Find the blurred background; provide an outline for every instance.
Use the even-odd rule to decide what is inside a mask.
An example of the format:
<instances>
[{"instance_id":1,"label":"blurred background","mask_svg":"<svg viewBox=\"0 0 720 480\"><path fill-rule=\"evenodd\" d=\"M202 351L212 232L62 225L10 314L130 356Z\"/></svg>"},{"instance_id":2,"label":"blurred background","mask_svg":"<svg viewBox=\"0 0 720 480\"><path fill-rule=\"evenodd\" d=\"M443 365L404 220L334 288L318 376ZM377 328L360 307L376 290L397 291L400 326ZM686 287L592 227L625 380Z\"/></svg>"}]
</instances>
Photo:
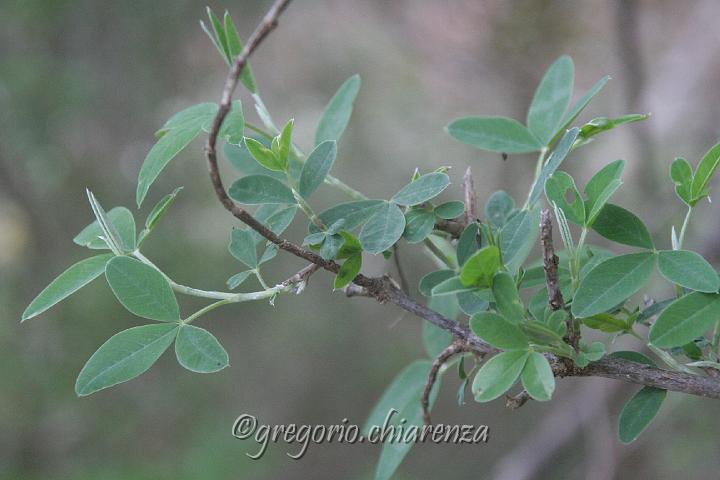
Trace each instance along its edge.
<instances>
[{"instance_id":1,"label":"blurred background","mask_svg":"<svg viewBox=\"0 0 720 480\"><path fill-rule=\"evenodd\" d=\"M156 129L173 113L199 101L218 101L226 73L225 65L199 27L206 1L99 2L88 0L3 0L0 4L0 446L0 479L371 478L380 450L379 446L314 445L300 462L284 456L290 447L278 443L258 462L245 457L258 447L231 437L232 421L242 413L256 414L262 423L335 424L346 418L361 425L385 387L404 366L423 355L420 321L392 307L332 293L330 275L316 274L302 297L280 297L274 308L264 303L225 307L199 321L219 338L230 354L231 368L204 377L181 369L170 352L140 378L80 400L73 392L75 378L85 361L111 334L142 322L122 309L103 280L96 282L44 314L21 325L20 314L35 295L69 265L88 254L71 240L92 218L83 189L90 187L107 208L123 204L134 210L136 176ZM450 165L453 184L442 198L459 199L462 171L472 165L481 205L496 188L523 199L534 171L534 157L517 155L506 160L453 141L442 129L451 119L471 114L500 114L522 119L543 71L561 54L570 54L576 63L575 99L606 73L614 78L580 118L652 112L651 120L613 130L574 154L564 167L583 184L604 162L626 158L625 185L613 199L644 218L661 248L670 247L670 225L679 225L685 212L666 173L674 156L685 156L694 164L719 138L720 31L716 27L720 4L715 1L540 1L312 1L292 3L277 29L255 55L252 64L264 99L279 124L294 116L299 143L308 148L323 106L341 83L356 72L363 80L352 121L342 140L334 174L373 198L389 198L415 170ZM436 422L489 425L490 443L478 445L419 445L411 451L396 478L476 477L514 480L536 478L667 478L715 478L720 467L716 423L720 402L670 394L658 418L636 442L626 447L615 440L618 411L638 387L600 379L561 380L553 402L507 411L501 401L457 407L455 396L459 381L448 374L433 417ZM226 250L233 219L217 204L208 179L200 141L194 142L153 185L140 219L160 196L183 184L185 188L143 250L176 281L207 289L223 289L226 278L240 270ZM687 245L719 264L720 216L704 201L691 224ZM248 37L270 1L208 2L217 11L230 10L243 37ZM401 258L413 284L433 267L417 247L405 246ZM270 266L265 277L277 283L303 264L282 253ZM324 186L312 205L320 210L346 199ZM393 272L391 262L366 258L367 273ZM298 217L286 235L301 240L307 224ZM639 347L625 338L609 348ZM653 292L660 297L669 291L659 280ZM246 117L255 118L245 91ZM238 176L225 164L226 182ZM181 304L186 312L198 303Z\"/></svg>"}]
</instances>

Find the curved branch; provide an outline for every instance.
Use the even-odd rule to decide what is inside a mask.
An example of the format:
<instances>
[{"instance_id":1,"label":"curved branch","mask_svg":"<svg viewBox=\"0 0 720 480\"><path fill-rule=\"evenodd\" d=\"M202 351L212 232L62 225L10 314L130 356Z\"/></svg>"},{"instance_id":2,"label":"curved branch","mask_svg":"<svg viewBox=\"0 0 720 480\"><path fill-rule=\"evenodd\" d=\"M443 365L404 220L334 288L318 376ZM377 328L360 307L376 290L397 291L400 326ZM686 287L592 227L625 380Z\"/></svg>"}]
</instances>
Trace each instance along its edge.
<instances>
[{"instance_id":1,"label":"curved branch","mask_svg":"<svg viewBox=\"0 0 720 480\"><path fill-rule=\"evenodd\" d=\"M211 180L218 198L226 210L280 248L317 266L334 273L338 273L339 265L333 261L325 260L318 255L276 235L246 211L237 205L229 198L221 180L217 164L216 146L220 128L230 110L232 94L237 85L239 77L250 56L263 40L277 25L278 18L291 0L276 0L273 5L253 33L241 53L235 60L226 81L220 106L214 119L205 150ZM625 360L606 357L581 369L567 364L557 357L549 355L554 374L558 377L577 376L596 376L608 378L711 398L720 399L720 383L718 379L659 369ZM349 296L358 295L371 297L382 303L391 302L403 309L448 331L468 345L471 351L481 354L496 354L498 350L477 337L467 326L450 319L410 298L389 277L375 278L358 275L347 290ZM459 235L458 227L461 222L441 222L441 229Z\"/></svg>"}]
</instances>

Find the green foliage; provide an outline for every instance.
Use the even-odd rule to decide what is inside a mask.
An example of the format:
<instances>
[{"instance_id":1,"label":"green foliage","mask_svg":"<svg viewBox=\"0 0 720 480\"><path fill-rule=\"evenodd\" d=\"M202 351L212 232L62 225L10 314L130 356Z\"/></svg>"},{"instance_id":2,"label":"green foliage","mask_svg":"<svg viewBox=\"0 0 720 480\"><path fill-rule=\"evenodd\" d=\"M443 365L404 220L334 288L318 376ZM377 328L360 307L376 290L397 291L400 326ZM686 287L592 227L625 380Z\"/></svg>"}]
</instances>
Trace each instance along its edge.
<instances>
[{"instance_id":1,"label":"green foliage","mask_svg":"<svg viewBox=\"0 0 720 480\"><path fill-rule=\"evenodd\" d=\"M434 172L419 177L404 187L391 198L391 201L399 205L406 206L412 206L420 204L430 200L440 194L449 184L449 179L448 175L444 173Z\"/></svg>"},{"instance_id":2,"label":"green foliage","mask_svg":"<svg viewBox=\"0 0 720 480\"><path fill-rule=\"evenodd\" d=\"M720 288L720 278L717 273L707 261L700 255L692 251L676 250L670 251L660 251L658 255L658 268L660 272L668 281L689 289L701 292L712 293L716 293Z\"/></svg>"},{"instance_id":3,"label":"green foliage","mask_svg":"<svg viewBox=\"0 0 720 480\"><path fill-rule=\"evenodd\" d=\"M656 416L667 394L666 390L646 386L637 392L627 403L624 407L619 418L619 439L624 443L630 443L635 440Z\"/></svg>"},{"instance_id":4,"label":"green foliage","mask_svg":"<svg viewBox=\"0 0 720 480\"><path fill-rule=\"evenodd\" d=\"M321 185L334 164L337 153L336 141L324 141L317 146L309 156L303 167L300 177L298 191L302 197L307 198Z\"/></svg>"},{"instance_id":5,"label":"green foliage","mask_svg":"<svg viewBox=\"0 0 720 480\"><path fill-rule=\"evenodd\" d=\"M181 325L178 330L175 345L176 356L179 364L192 372L201 373L212 373L220 370L228 366L228 354L213 335L209 332L201 328L190 325Z\"/></svg>"},{"instance_id":6,"label":"green foliage","mask_svg":"<svg viewBox=\"0 0 720 480\"><path fill-rule=\"evenodd\" d=\"M136 227L133 215L126 207L116 207L107 212L107 219L121 240L123 244L132 248L135 244ZM99 222L96 220L81 231L73 240L76 244L92 249L109 249L108 244L101 238L104 234Z\"/></svg>"},{"instance_id":7,"label":"green foliage","mask_svg":"<svg viewBox=\"0 0 720 480\"><path fill-rule=\"evenodd\" d=\"M500 250L495 246L489 246L481 249L468 258L464 264L460 274L460 279L463 285L477 287L490 287L494 275L501 268Z\"/></svg>"},{"instance_id":8,"label":"green foliage","mask_svg":"<svg viewBox=\"0 0 720 480\"><path fill-rule=\"evenodd\" d=\"M536 245L539 231L540 209L536 207L530 210L523 210L511 218L504 226L500 232L500 248L502 252L504 265L512 272L517 271L527 258L534 246Z\"/></svg>"},{"instance_id":9,"label":"green foliage","mask_svg":"<svg viewBox=\"0 0 720 480\"><path fill-rule=\"evenodd\" d=\"M228 195L234 200L240 203L247 204L292 204L297 202L290 188L280 181L272 177L263 175L250 175L241 178L232 184L228 190Z\"/></svg>"},{"instance_id":10,"label":"green foliage","mask_svg":"<svg viewBox=\"0 0 720 480\"><path fill-rule=\"evenodd\" d=\"M405 226L405 218L402 212L396 203L392 202L385 202L368 220L363 227L358 238L364 251L374 254L381 253L390 248L402 236Z\"/></svg>"},{"instance_id":11,"label":"green foliage","mask_svg":"<svg viewBox=\"0 0 720 480\"><path fill-rule=\"evenodd\" d=\"M470 326L473 332L488 343L500 349L509 350L528 349L529 340L520 328L514 323L497 314L490 312L482 312L473 316L470 321Z\"/></svg>"},{"instance_id":12,"label":"green foliage","mask_svg":"<svg viewBox=\"0 0 720 480\"><path fill-rule=\"evenodd\" d=\"M355 99L359 91L361 81L359 75L354 75L344 82L326 106L324 111L318 124L315 136L315 145L317 146L326 141L331 140L337 142L343 133L349 121L352 112Z\"/></svg>"},{"instance_id":13,"label":"green foliage","mask_svg":"<svg viewBox=\"0 0 720 480\"><path fill-rule=\"evenodd\" d=\"M523 350L511 350L493 356L490 360L486 361L476 375L472 385L472 390L476 401L481 402L487 402L497 398L511 388L516 382L524 368L530 352Z\"/></svg>"},{"instance_id":14,"label":"green foliage","mask_svg":"<svg viewBox=\"0 0 720 480\"><path fill-rule=\"evenodd\" d=\"M130 257L118 256L107 262L105 270L106 278L113 292L122 305L132 313L144 318L162 321L176 321L180 318L178 304L171 287L166 278L158 270Z\"/></svg>"},{"instance_id":15,"label":"green foliage","mask_svg":"<svg viewBox=\"0 0 720 480\"><path fill-rule=\"evenodd\" d=\"M606 204L599 213L592 225L593 230L602 236L617 243L648 249L654 249L653 242L647 228L639 218L631 212L621 207L611 204Z\"/></svg>"},{"instance_id":16,"label":"green foliage","mask_svg":"<svg viewBox=\"0 0 720 480\"><path fill-rule=\"evenodd\" d=\"M532 398L537 401L546 401L550 400L555 388L555 378L548 360L541 354L537 352L531 352L522 371L521 378L523 387Z\"/></svg>"},{"instance_id":17,"label":"green foliage","mask_svg":"<svg viewBox=\"0 0 720 480\"><path fill-rule=\"evenodd\" d=\"M567 56L562 56L549 67L536 90L527 115L527 122L528 128L543 145L547 145L557 132L572 93L573 87L574 68L571 58Z\"/></svg>"},{"instance_id":18,"label":"green foliage","mask_svg":"<svg viewBox=\"0 0 720 480\"><path fill-rule=\"evenodd\" d=\"M488 117L467 117L456 120L447 126L448 133L457 140L484 150L514 154L526 153L538 151L543 147L540 141L525 127L515 120L504 117L490 116Z\"/></svg>"},{"instance_id":19,"label":"green foliage","mask_svg":"<svg viewBox=\"0 0 720 480\"><path fill-rule=\"evenodd\" d=\"M660 314L650 331L649 339L652 344L661 348L670 348L684 345L703 335L705 331L720 320L720 294L711 294L696 292L682 297L671 304Z\"/></svg>"}]
</instances>

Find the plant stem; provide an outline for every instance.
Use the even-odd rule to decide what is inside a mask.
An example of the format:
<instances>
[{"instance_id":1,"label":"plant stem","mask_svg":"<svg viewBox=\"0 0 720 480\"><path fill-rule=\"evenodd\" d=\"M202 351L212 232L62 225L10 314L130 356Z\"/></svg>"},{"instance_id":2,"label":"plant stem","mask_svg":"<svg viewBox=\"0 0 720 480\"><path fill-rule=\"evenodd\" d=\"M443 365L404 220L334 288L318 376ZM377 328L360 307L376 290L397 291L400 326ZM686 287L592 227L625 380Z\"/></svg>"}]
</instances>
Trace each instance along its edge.
<instances>
[{"instance_id":1,"label":"plant stem","mask_svg":"<svg viewBox=\"0 0 720 480\"><path fill-rule=\"evenodd\" d=\"M683 244L685 236L689 222L693 209L692 207L688 207L688 209L681 228L680 234L678 240L678 250L682 249Z\"/></svg>"},{"instance_id":2,"label":"plant stem","mask_svg":"<svg viewBox=\"0 0 720 480\"><path fill-rule=\"evenodd\" d=\"M230 300L226 299L225 300L221 300L210 304L202 308L191 315L184 320L181 321L182 324L188 324L192 322L197 318L214 309L227 304L234 303Z\"/></svg>"}]
</instances>

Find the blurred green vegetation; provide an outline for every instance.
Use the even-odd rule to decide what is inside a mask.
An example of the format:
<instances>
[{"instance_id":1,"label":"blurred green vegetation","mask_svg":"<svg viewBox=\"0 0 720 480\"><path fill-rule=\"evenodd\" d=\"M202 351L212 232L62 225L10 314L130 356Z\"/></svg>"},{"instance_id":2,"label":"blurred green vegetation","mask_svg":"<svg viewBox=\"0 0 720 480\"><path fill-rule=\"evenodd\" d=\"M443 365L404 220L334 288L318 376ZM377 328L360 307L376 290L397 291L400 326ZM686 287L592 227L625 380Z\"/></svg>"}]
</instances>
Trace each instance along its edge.
<instances>
[{"instance_id":1,"label":"blurred green vegetation","mask_svg":"<svg viewBox=\"0 0 720 480\"><path fill-rule=\"evenodd\" d=\"M274 308L260 303L229 307L202 319L229 350L231 368L204 377L184 371L167 353L154 368L136 380L86 398L74 397L74 379L87 358L111 334L139 323L118 304L101 280L39 317L20 325L19 316L32 297L63 269L86 254L71 239L92 218L83 189L90 186L105 206L133 206L136 174L157 128L170 114L193 103L217 100L225 77L224 64L197 25L206 4L198 1L98 2L87 0L6 0L0 3L0 432L0 478L136 479L257 478L369 478L379 453L378 446L312 445L304 460L294 461L284 455L296 448L275 444L259 462L244 456L258 447L231 437L232 421L242 413L256 414L263 423L334 424L345 418L360 425L385 386L403 366L422 355L419 321L395 309L331 293L331 277L317 274L303 296L280 298ZM371 196L386 197L404 184L414 169L451 165L454 184L442 198L458 197L463 169L472 164L481 202L500 187L521 199L532 176L534 160L518 155L506 161L452 141L442 130L447 121L462 115L498 113L522 118L541 73L560 53L574 56L579 93L607 72L615 77L584 117L653 111L649 123L630 126L579 152L565 165L583 181L603 162L625 157L629 164L618 202L631 206L669 246L669 227L682 221L683 208L674 198L666 169L674 156L683 155L694 161L717 140L720 113L711 103L720 75L707 21L720 14L720 5L709 0L681 6L676 2L557 2L546 0L431 2L318 2L293 3L279 28L254 57L253 66L264 98L280 123L294 116L299 141L308 147L322 107L341 82L355 72L364 78L354 117L341 143L335 174ZM598 379L561 380L555 401L510 412L499 403L455 407L456 380L448 376L433 417L438 421L490 425L490 443L476 446L418 446L409 456L398 478L432 478L442 475L511 478L625 478L628 471L641 478L713 477L720 467L711 419L720 414L719 402L673 395L650 430L630 447L620 446L613 436L619 407L634 389ZM198 141L185 151L153 187L148 205L180 184L186 187L143 250L175 279L204 288L222 289L225 279L238 271L225 250L233 221L215 202ZM689 244L717 265L720 217L703 204L689 233ZM209 2L218 11L228 7L246 37L269 2ZM401 257L414 282L432 267L416 248L406 248ZM592 383L608 396L597 409L568 400ZM303 264L282 255L266 275L276 282ZM503 459L524 463L544 454L530 476L509 475ZM344 199L324 186L315 206L319 210ZM393 268L378 258L366 263L369 274ZM287 236L301 239L306 225L297 220ZM530 443L532 455L522 456L522 445Z\"/></svg>"}]
</instances>

